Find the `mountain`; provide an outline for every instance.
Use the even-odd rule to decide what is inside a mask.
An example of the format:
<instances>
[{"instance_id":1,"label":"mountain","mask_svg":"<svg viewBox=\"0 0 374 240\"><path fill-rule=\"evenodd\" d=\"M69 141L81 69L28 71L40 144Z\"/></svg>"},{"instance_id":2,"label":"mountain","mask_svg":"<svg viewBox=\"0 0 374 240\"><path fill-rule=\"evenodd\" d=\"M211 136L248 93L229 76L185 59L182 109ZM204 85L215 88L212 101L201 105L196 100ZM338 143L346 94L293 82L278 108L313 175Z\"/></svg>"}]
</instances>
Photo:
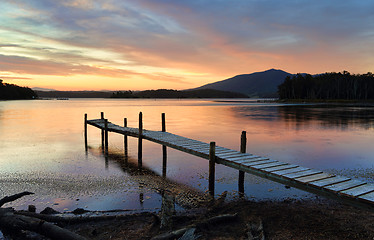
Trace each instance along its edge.
<instances>
[{"instance_id":1,"label":"mountain","mask_svg":"<svg viewBox=\"0 0 374 240\"><path fill-rule=\"evenodd\" d=\"M31 90L38 91L58 91L54 89L42 88L38 87L34 87L30 89L33 89Z\"/></svg>"},{"instance_id":2,"label":"mountain","mask_svg":"<svg viewBox=\"0 0 374 240\"><path fill-rule=\"evenodd\" d=\"M248 74L237 75L237 76L213 83L207 84L192 90L208 89L212 89L224 91L237 92L245 94L251 97L278 97L277 90L278 85L282 84L287 76L293 75L282 70L270 69L270 70Z\"/></svg>"}]
</instances>

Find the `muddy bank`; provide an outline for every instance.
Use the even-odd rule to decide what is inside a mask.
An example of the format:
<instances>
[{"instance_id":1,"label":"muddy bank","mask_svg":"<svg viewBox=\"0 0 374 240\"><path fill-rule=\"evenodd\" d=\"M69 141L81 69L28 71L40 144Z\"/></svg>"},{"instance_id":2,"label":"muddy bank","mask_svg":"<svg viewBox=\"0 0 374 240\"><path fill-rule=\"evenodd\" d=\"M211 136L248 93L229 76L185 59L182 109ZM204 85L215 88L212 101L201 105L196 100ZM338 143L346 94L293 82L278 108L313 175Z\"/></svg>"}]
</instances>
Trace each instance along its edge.
<instances>
[{"instance_id":1,"label":"muddy bank","mask_svg":"<svg viewBox=\"0 0 374 240\"><path fill-rule=\"evenodd\" d=\"M309 200L305 201L295 200L287 200L285 201L265 201L261 202L243 201L238 201L213 205L208 208L199 208L177 213L172 218L172 222L169 227L160 230L159 216L155 217L153 213L146 213L131 215L128 219L97 222L91 222L66 226L69 229L89 239L151 239L156 236L191 226L196 226L195 236L200 236L200 239L247 239L250 234L256 239L256 234L262 234L267 239L374 239L374 213L327 200ZM229 214L237 214L237 218L210 224L203 224L213 217L226 215Z\"/></svg>"}]
</instances>

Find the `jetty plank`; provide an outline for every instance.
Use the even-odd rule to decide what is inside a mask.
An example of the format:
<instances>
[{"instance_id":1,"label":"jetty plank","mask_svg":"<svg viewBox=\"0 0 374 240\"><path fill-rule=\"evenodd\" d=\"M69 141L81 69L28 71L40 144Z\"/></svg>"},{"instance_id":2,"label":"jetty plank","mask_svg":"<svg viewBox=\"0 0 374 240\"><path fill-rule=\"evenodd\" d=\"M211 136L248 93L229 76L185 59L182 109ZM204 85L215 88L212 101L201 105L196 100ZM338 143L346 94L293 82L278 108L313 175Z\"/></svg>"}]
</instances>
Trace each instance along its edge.
<instances>
[{"instance_id":1,"label":"jetty plank","mask_svg":"<svg viewBox=\"0 0 374 240\"><path fill-rule=\"evenodd\" d=\"M350 180L350 178L341 176L335 176L335 177L319 180L313 181L309 183L312 185L316 185L314 186L322 187L330 185L339 183Z\"/></svg>"},{"instance_id":2,"label":"jetty plank","mask_svg":"<svg viewBox=\"0 0 374 240\"><path fill-rule=\"evenodd\" d=\"M370 193L359 196L359 199L362 199L369 202L374 202L374 192L370 192Z\"/></svg>"},{"instance_id":3,"label":"jetty plank","mask_svg":"<svg viewBox=\"0 0 374 240\"><path fill-rule=\"evenodd\" d=\"M366 183L363 182L358 180L350 180L348 181L331 185L324 187L327 189L338 192L339 191L343 191L351 188L358 187L358 186L366 184Z\"/></svg>"},{"instance_id":4,"label":"jetty plank","mask_svg":"<svg viewBox=\"0 0 374 240\"><path fill-rule=\"evenodd\" d=\"M298 181L306 183L319 180L327 179L333 177L334 177L334 175L325 173L319 173L321 174L317 174L309 176L300 177L296 178L297 180Z\"/></svg>"},{"instance_id":5,"label":"jetty plank","mask_svg":"<svg viewBox=\"0 0 374 240\"><path fill-rule=\"evenodd\" d=\"M298 167L289 169L281 170L276 170L271 172L278 175L283 175L291 173L299 172L303 171L310 170L309 168L301 167Z\"/></svg>"},{"instance_id":6,"label":"jetty plank","mask_svg":"<svg viewBox=\"0 0 374 240\"><path fill-rule=\"evenodd\" d=\"M306 170L308 171L294 172L296 173L283 174L284 177L290 178L294 179L300 177L314 175L319 173L323 173L321 171L315 170Z\"/></svg>"},{"instance_id":7,"label":"jetty plank","mask_svg":"<svg viewBox=\"0 0 374 240\"><path fill-rule=\"evenodd\" d=\"M236 160L232 160L232 162L238 163L240 164L250 162L260 161L265 160L269 160L269 158L265 158L258 156L253 155L251 156L245 157L242 159Z\"/></svg>"},{"instance_id":8,"label":"jetty plank","mask_svg":"<svg viewBox=\"0 0 374 240\"><path fill-rule=\"evenodd\" d=\"M252 166L253 168L260 169L264 169L277 166L286 165L287 163L276 161L277 162L267 163L266 164L264 163L258 165Z\"/></svg>"},{"instance_id":9,"label":"jetty plank","mask_svg":"<svg viewBox=\"0 0 374 240\"><path fill-rule=\"evenodd\" d=\"M294 168L299 167L298 165L290 164L287 163L286 165L277 166L275 167L267 168L266 171L270 172L280 170L284 170Z\"/></svg>"},{"instance_id":10,"label":"jetty plank","mask_svg":"<svg viewBox=\"0 0 374 240\"><path fill-rule=\"evenodd\" d=\"M250 162L242 163L242 165L249 166L254 167L252 166L266 164L270 163L279 162L275 160L268 160L270 159L266 160L253 162Z\"/></svg>"},{"instance_id":11,"label":"jetty plank","mask_svg":"<svg viewBox=\"0 0 374 240\"><path fill-rule=\"evenodd\" d=\"M342 191L341 192L341 193L349 195L357 196L366 194L374 191L374 185L372 184L366 184L353 188Z\"/></svg>"}]
</instances>

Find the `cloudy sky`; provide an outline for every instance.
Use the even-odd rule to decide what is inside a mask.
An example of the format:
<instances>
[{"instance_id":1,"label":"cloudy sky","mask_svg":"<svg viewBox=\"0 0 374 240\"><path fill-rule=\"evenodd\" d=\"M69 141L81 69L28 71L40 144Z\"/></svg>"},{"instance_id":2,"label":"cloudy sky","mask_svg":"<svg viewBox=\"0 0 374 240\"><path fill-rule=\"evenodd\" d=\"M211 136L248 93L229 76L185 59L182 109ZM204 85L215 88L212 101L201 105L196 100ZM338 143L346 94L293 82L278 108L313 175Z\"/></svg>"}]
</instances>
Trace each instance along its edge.
<instances>
[{"instance_id":1,"label":"cloudy sky","mask_svg":"<svg viewBox=\"0 0 374 240\"><path fill-rule=\"evenodd\" d=\"M280 69L292 73L304 72L317 73L346 70L352 73L374 72L374 1L368 0L212 0L29 0L0 0L0 78L7 82L24 86L50 88L61 90L136 90L166 88L186 89L217 81L240 74L262 71L272 68Z\"/></svg>"}]
</instances>

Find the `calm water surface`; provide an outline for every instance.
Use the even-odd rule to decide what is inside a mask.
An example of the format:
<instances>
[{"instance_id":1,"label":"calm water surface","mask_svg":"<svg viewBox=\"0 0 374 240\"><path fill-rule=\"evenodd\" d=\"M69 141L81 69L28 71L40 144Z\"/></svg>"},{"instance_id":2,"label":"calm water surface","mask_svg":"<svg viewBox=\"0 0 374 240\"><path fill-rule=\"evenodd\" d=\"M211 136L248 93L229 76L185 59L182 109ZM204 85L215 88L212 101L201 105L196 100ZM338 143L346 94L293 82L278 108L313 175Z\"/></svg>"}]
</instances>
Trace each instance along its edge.
<instances>
[{"instance_id":1,"label":"calm water surface","mask_svg":"<svg viewBox=\"0 0 374 240\"><path fill-rule=\"evenodd\" d=\"M145 210L160 209L161 195L146 183L128 167L124 167L120 160L123 155L123 136L113 133L109 133L109 147L110 157L105 159L101 152L101 131L88 125L88 138L89 150L86 154L84 146L83 117L86 112L89 119L99 118L102 111L111 122L122 125L124 117L128 118L128 126L137 127L138 113L143 111L144 129L161 130L161 113L166 113L167 131L187 137L207 142L215 141L217 145L239 150L241 130L247 132L247 152L332 173L339 174L374 182L373 166L374 162L373 134L374 118L374 108L364 107L309 105L289 105L257 103L253 101L239 102L217 102L210 100L122 100L100 99L72 99L67 101L55 100L13 101L0 101L0 197L23 191L32 191L35 195L25 197L11 204L18 209L26 209L28 204L34 204L39 211L48 206L61 211L73 210L78 207L94 210L123 209ZM169 181L204 192L208 189L208 161L168 148L167 177ZM316 196L296 189L286 189L283 185L246 174L245 179L245 190L247 198L258 200L292 198L312 198ZM216 168L216 195L228 190L230 199L237 197L237 171L218 164ZM162 148L159 144L143 141L143 166L152 171L155 176L162 175ZM137 161L137 139L129 138L129 163L134 166Z\"/></svg>"}]
</instances>

